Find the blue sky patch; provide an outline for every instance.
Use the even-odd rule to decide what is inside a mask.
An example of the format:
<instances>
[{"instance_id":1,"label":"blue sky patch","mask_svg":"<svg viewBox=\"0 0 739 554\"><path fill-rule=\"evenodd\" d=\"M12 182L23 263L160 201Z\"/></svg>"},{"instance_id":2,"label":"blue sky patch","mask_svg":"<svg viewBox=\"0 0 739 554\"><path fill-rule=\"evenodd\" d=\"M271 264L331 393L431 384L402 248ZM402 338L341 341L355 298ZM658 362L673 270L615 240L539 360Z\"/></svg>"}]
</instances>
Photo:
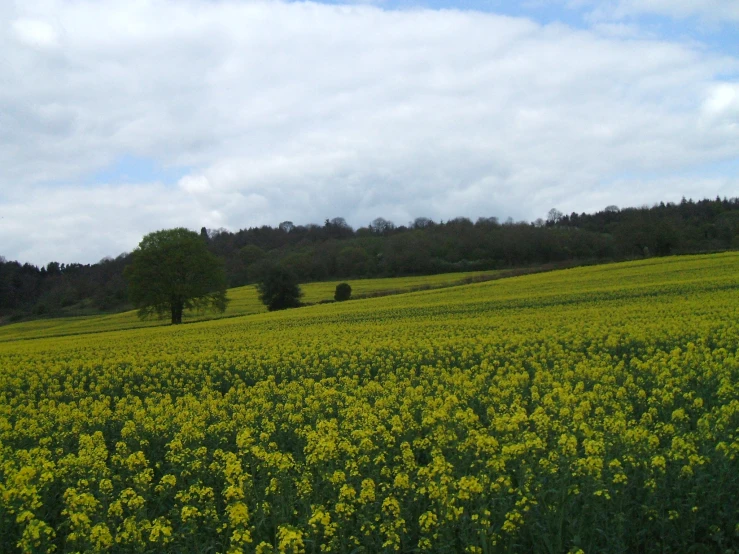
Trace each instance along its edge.
<instances>
[{"instance_id":1,"label":"blue sky patch","mask_svg":"<svg viewBox=\"0 0 739 554\"><path fill-rule=\"evenodd\" d=\"M86 184L109 184L113 185L124 184L134 184L160 182L166 185L172 185L189 172L191 168L176 166L164 166L152 159L128 155L124 155L109 165L92 173L82 181Z\"/></svg>"},{"instance_id":2,"label":"blue sky patch","mask_svg":"<svg viewBox=\"0 0 739 554\"><path fill-rule=\"evenodd\" d=\"M678 42L695 41L714 51L735 55L739 52L739 30L736 22L722 21L717 18L710 20L696 16L678 17L648 13L615 19L595 19L592 15L597 4L568 7L564 1L530 1L512 2L500 0L387 0L376 4L369 2L383 9L391 10L420 8L470 10L516 17L524 17L544 25L559 23L577 29L589 29L600 23L610 23L634 26L640 34L658 39ZM327 4L354 4L355 2L340 0L322 0Z\"/></svg>"}]
</instances>

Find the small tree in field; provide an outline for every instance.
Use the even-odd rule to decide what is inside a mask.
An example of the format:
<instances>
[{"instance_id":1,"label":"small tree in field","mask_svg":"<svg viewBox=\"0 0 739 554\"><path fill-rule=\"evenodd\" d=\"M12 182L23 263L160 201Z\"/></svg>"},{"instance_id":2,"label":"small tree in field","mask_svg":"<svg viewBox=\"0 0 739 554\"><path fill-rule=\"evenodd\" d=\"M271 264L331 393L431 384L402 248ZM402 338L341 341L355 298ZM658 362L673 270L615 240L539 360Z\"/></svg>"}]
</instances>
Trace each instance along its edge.
<instances>
[{"instance_id":1,"label":"small tree in field","mask_svg":"<svg viewBox=\"0 0 739 554\"><path fill-rule=\"evenodd\" d=\"M336 286L334 297L335 301L344 301L350 299L352 291L351 286L347 283L341 283Z\"/></svg>"},{"instance_id":2,"label":"small tree in field","mask_svg":"<svg viewBox=\"0 0 739 554\"><path fill-rule=\"evenodd\" d=\"M221 260L208 251L206 244L199 234L183 228L156 231L145 236L132 254L132 263L123 271L127 281L130 299L137 308L139 317L144 318L154 315L164 318L169 314L172 324L181 324L184 310L198 310L211 309L223 313L227 304L225 271Z\"/></svg>"},{"instance_id":3,"label":"small tree in field","mask_svg":"<svg viewBox=\"0 0 739 554\"><path fill-rule=\"evenodd\" d=\"M261 282L257 284L260 299L267 307L269 311L273 311L295 307L299 307L301 304L300 300L303 294L299 286L297 277L289 270L278 266L270 269Z\"/></svg>"}]
</instances>

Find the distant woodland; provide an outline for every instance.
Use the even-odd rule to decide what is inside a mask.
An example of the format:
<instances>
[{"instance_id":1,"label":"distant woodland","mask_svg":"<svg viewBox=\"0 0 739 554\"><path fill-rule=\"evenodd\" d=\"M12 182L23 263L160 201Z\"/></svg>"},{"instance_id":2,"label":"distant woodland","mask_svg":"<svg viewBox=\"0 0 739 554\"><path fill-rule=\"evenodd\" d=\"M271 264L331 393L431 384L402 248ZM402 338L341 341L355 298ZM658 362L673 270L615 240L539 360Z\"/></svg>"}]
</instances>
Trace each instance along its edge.
<instances>
[{"instance_id":1,"label":"distant woodland","mask_svg":"<svg viewBox=\"0 0 739 554\"><path fill-rule=\"evenodd\" d=\"M354 229L340 216L320 224L297 225L286 220L275 227L265 226L237 231L202 229L201 235L211 251L224 260L230 288L258 282L272 266L280 265L294 272L302 282L312 281L515 268L557 263L588 263L680 254L739 249L739 198L718 198L633 208L608 207L594 214L564 214L553 208L545 218L530 222L499 221L496 217L480 218L476 222L462 216L445 222L420 217L402 226L380 217L365 227ZM123 270L131 261L131 254L124 253L115 258L106 258L97 263L88 265L51 262L41 267L0 258L0 322L5 323L35 317L90 314L130 309Z\"/></svg>"}]
</instances>

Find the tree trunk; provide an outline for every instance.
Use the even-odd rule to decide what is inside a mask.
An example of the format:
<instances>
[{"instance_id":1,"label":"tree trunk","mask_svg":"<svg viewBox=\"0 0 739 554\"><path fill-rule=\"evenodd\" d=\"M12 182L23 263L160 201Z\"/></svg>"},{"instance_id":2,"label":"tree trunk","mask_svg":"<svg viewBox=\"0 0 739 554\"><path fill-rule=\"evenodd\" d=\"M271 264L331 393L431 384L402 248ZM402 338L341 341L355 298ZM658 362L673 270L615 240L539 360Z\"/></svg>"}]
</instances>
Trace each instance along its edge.
<instances>
[{"instance_id":1,"label":"tree trunk","mask_svg":"<svg viewBox=\"0 0 739 554\"><path fill-rule=\"evenodd\" d=\"M183 306L183 302L179 301L173 301L171 304L171 324L181 324L182 322Z\"/></svg>"}]
</instances>

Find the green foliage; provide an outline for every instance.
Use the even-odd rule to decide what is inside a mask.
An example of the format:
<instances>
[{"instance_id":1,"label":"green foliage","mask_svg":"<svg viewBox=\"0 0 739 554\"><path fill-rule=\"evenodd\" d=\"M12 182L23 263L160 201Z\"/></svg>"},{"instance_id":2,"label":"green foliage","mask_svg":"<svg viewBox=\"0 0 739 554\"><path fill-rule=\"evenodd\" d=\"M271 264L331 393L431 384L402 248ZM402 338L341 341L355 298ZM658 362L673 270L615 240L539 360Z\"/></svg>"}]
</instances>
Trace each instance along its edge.
<instances>
[{"instance_id":1,"label":"green foliage","mask_svg":"<svg viewBox=\"0 0 739 554\"><path fill-rule=\"evenodd\" d=\"M336 286L334 297L335 301L343 301L351 299L352 290L351 286L347 283L341 283Z\"/></svg>"},{"instance_id":2,"label":"green foliage","mask_svg":"<svg viewBox=\"0 0 739 554\"><path fill-rule=\"evenodd\" d=\"M274 311L301 306L300 300L303 294L298 283L297 277L289 270L285 268L277 266L270 269L266 274L264 278L257 286L260 299L269 311Z\"/></svg>"},{"instance_id":3,"label":"green foliage","mask_svg":"<svg viewBox=\"0 0 739 554\"><path fill-rule=\"evenodd\" d=\"M181 323L184 310L203 310L210 309L222 313L227 305L225 272L221 260L207 250L207 246L198 233L182 228L152 232L145 236L133 254L132 264L126 268L124 275L128 282L130 300L138 309L139 317L143 319L155 315L162 318L169 314L173 325Z\"/></svg>"},{"instance_id":4,"label":"green foliage","mask_svg":"<svg viewBox=\"0 0 739 554\"><path fill-rule=\"evenodd\" d=\"M238 256L244 265L248 266L263 259L265 257L265 253L262 249L257 246L252 244L248 244L239 250Z\"/></svg>"}]
</instances>

